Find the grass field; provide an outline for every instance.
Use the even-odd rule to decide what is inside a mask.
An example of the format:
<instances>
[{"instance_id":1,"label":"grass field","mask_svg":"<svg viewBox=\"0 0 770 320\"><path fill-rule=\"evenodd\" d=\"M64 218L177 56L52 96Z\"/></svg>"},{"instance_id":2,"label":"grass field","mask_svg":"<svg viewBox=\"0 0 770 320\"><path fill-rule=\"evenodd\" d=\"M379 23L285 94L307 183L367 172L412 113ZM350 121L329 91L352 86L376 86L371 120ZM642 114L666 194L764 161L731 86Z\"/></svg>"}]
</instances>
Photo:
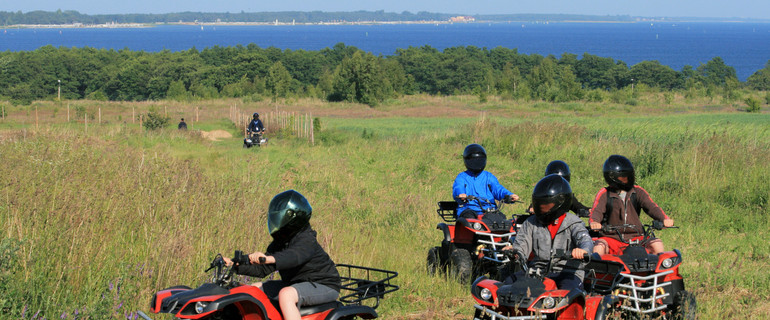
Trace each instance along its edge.
<instances>
[{"instance_id":1,"label":"grass field","mask_svg":"<svg viewBox=\"0 0 770 320\"><path fill-rule=\"evenodd\" d=\"M309 199L315 210L311 222L334 261L397 270L400 290L385 299L378 310L382 319L470 319L473 302L467 287L447 278L425 276L425 259L428 248L440 244L435 202L450 199L452 180L464 169L460 155L466 144L480 142L490 154L487 168L510 190L522 196L526 202L549 160L562 159L571 164L573 188L582 203L589 203L604 184L600 168L609 154L626 154L636 165L637 180L681 228L658 232L668 248L678 248L684 253L683 271L688 289L697 295L700 319L770 319L770 238L768 212L770 201L770 114L737 112L730 106L683 105L667 109L658 105L522 104L500 101L480 105L471 98L412 97L373 109L355 104L329 104L316 101L285 101L279 106L265 102L243 105L236 101L210 101L193 104L72 102L70 107L46 101L23 107L6 106L7 118L0 120L0 240L0 319L98 319L131 317L134 310L146 310L153 291L176 284L198 285L207 279L203 271L216 253L264 250L270 239L266 229L266 207L272 196L287 189L297 189ZM239 132L226 118L233 103L247 112L281 110L308 112L319 118L321 129L315 133L315 144L284 134L271 133L267 148L242 149ZM152 132L142 130L132 117L151 108L175 118L195 119L189 133L168 129ZM203 140L197 130L227 130L235 137L218 141ZM523 203L506 207L507 213L522 213ZM77 108L88 122L74 118Z\"/></svg>"}]
</instances>

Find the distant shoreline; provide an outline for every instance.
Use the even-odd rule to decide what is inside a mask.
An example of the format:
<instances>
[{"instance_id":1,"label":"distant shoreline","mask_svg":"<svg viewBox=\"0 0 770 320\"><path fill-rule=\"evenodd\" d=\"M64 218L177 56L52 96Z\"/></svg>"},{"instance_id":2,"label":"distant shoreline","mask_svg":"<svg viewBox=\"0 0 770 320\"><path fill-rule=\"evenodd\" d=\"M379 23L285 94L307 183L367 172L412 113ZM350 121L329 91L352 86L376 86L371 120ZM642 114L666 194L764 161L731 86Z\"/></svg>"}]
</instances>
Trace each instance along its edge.
<instances>
[{"instance_id":1,"label":"distant shoreline","mask_svg":"<svg viewBox=\"0 0 770 320\"><path fill-rule=\"evenodd\" d=\"M12 29L16 28L31 29L43 29L64 28L71 29L84 28L101 29L124 28L149 28L159 26L173 26L177 25L194 26L292 26L296 25L305 26L344 25L398 25L421 24L449 25L454 24L495 24L518 23L544 24L557 23L577 23L588 24L592 23L613 24L654 23L694 23L698 22L719 23L749 23L745 21L720 21L652 20L630 21L602 21L570 20L548 21L472 21L464 22L442 21L358 21L354 22L346 21L315 22L311 23L305 22L283 22L279 21L271 22L187 22L165 23L117 23L95 24L83 24L79 23L71 24L22 24L3 26L2 29Z\"/></svg>"}]
</instances>

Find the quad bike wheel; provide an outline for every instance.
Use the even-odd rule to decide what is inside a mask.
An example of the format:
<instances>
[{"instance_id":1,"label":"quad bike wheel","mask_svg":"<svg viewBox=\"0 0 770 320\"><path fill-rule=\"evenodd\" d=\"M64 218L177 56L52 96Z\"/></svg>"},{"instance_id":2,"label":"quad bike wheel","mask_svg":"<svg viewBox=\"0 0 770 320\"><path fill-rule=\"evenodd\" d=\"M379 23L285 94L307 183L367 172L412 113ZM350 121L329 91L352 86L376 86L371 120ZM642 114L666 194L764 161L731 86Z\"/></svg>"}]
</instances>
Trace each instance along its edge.
<instances>
[{"instance_id":1,"label":"quad bike wheel","mask_svg":"<svg viewBox=\"0 0 770 320\"><path fill-rule=\"evenodd\" d=\"M691 293L685 290L683 290L676 293L674 297L673 310L673 319L690 320L695 320L696 318L697 304L695 296Z\"/></svg>"},{"instance_id":2,"label":"quad bike wheel","mask_svg":"<svg viewBox=\"0 0 770 320\"><path fill-rule=\"evenodd\" d=\"M451 252L449 259L449 273L450 277L456 278L463 284L469 283L471 277L472 269L472 263L471 259L470 254L467 250L463 249L456 249Z\"/></svg>"},{"instance_id":3,"label":"quad bike wheel","mask_svg":"<svg viewBox=\"0 0 770 320\"><path fill-rule=\"evenodd\" d=\"M427 261L427 271L428 275L433 276L434 276L439 269L440 267L440 260L439 256L438 247L433 247L428 250Z\"/></svg>"}]
</instances>

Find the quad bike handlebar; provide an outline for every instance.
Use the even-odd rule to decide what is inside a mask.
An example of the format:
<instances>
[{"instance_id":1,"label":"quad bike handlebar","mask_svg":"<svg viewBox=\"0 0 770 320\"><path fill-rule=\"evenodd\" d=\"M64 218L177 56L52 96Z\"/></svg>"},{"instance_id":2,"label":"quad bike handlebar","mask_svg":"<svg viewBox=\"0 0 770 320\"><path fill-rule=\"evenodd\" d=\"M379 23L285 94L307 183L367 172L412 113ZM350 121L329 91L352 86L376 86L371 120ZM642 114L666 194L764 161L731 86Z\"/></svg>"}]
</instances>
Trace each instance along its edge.
<instances>
[{"instance_id":1,"label":"quad bike handlebar","mask_svg":"<svg viewBox=\"0 0 770 320\"><path fill-rule=\"evenodd\" d=\"M679 228L678 226L674 226L668 227L664 226L662 221L655 220L650 224L645 224L641 229L639 226L630 224L616 225L602 225L601 231L605 233L605 234L616 233L621 241L627 244L631 244L631 240L626 240L621 233L621 230L632 229L642 236L642 241L640 241L640 244L645 244L651 239L655 237L654 231L672 228Z\"/></svg>"}]
</instances>

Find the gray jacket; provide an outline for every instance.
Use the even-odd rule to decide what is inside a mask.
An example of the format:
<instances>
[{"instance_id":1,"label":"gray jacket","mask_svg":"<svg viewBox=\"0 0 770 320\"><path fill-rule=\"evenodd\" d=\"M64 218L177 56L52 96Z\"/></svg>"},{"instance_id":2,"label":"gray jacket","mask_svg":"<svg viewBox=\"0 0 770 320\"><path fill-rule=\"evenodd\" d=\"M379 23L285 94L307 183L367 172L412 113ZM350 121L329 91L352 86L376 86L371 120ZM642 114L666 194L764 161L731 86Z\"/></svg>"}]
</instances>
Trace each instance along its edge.
<instances>
[{"instance_id":1,"label":"gray jacket","mask_svg":"<svg viewBox=\"0 0 770 320\"><path fill-rule=\"evenodd\" d=\"M533 251L535 257L528 263L528 267L545 267L556 250L561 250L568 255L575 248L581 248L590 254L593 249L593 242L582 220L568 211L553 241L547 227L540 223L533 214L522 225L512 242L513 249L522 257L527 259ZM584 271L579 269L582 263L573 259L556 259L552 272L572 272L583 281Z\"/></svg>"}]
</instances>

